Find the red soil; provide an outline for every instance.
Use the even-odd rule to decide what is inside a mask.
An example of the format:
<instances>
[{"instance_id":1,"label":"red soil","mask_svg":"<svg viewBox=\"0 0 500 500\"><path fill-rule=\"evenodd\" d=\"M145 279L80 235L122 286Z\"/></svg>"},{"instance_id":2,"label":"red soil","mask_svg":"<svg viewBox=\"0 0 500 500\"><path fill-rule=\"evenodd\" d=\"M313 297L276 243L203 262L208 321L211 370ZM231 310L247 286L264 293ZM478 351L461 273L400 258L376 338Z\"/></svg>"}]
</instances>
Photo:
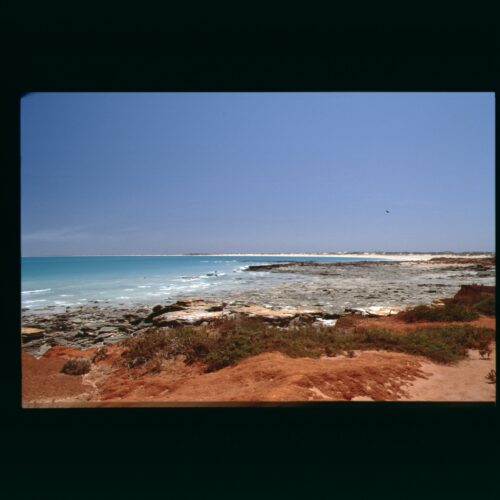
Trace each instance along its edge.
<instances>
[{"instance_id":1,"label":"red soil","mask_svg":"<svg viewBox=\"0 0 500 500\"><path fill-rule=\"evenodd\" d=\"M23 407L33 401L45 401L58 400L66 398L73 398L86 392L88 388L83 385L81 376L72 376L61 373L61 370L66 361L65 357L51 356L45 358L37 359L23 352L22 355L22 377Z\"/></svg>"},{"instance_id":2,"label":"red soil","mask_svg":"<svg viewBox=\"0 0 500 500\"><path fill-rule=\"evenodd\" d=\"M454 300L466 304L476 303L486 298L491 296L495 297L495 286L477 285L463 285L459 291L454 295Z\"/></svg>"},{"instance_id":3,"label":"red soil","mask_svg":"<svg viewBox=\"0 0 500 500\"><path fill-rule=\"evenodd\" d=\"M395 315L377 318L372 318L352 315L340 318L337 323L340 326L349 328L350 327L383 328L399 333L403 333L417 329L428 328L435 328L443 326L458 325L462 325L466 324L478 327L496 329L496 318L482 315L477 319L472 321L466 322L454 321L456 322L435 322L421 321L412 323L408 323L399 317L399 315Z\"/></svg>"},{"instance_id":4,"label":"red soil","mask_svg":"<svg viewBox=\"0 0 500 500\"><path fill-rule=\"evenodd\" d=\"M379 400L394 400L408 395L404 386L425 375L420 369L420 358L404 354L373 351L357 352L353 359L342 356L318 359L302 358L290 358L278 352L266 353L244 360L240 364L211 373L204 373L201 366L186 366L180 359L169 362L157 373L145 373L145 368L128 369L124 367L114 369L104 361L94 364L91 372L84 376L72 376L59 373L64 360L57 357L42 358L38 361L27 355L23 359L23 370L26 374L26 382L23 386L23 398L26 406L35 406L39 403L61 403L65 406L71 406L71 402L88 401L89 406L98 406L102 403L157 402L291 401L336 400L349 400L356 398Z\"/></svg>"},{"instance_id":5,"label":"red soil","mask_svg":"<svg viewBox=\"0 0 500 500\"><path fill-rule=\"evenodd\" d=\"M123 345L107 346L107 354L105 358L92 364L91 372L78 376L61 373L61 368L68 359L76 357L92 358L97 348L81 350L60 346L53 347L38 360L26 353L22 353L23 406L68 406L84 404L90 406L122 405L128 403L169 402L173 404L183 402L351 400L355 399L388 400L423 398L427 400L453 399L472 400L477 387L484 389L484 371L491 368L480 360L464 361L461 366L467 368L466 378L475 381L470 388L459 378L463 368L448 367L436 369L436 365L421 357L381 351L357 351L354 358L339 356L332 358L290 358L278 352L266 353L246 359L237 365L207 374L201 364L185 365L182 357L128 369L122 361ZM426 322L406 323L397 315L378 318L370 318L358 316L346 316L339 319L337 325L343 327L371 327L384 328L401 333L425 327L433 328L453 324L468 324L480 327L496 328L496 318L484 316L470 322ZM473 286L463 288L454 298L467 301L494 294L494 287ZM480 395L486 400L494 400L494 391L489 386L487 396ZM412 384L418 389L417 393L410 393ZM430 376L434 377L429 383L422 381Z\"/></svg>"}]
</instances>

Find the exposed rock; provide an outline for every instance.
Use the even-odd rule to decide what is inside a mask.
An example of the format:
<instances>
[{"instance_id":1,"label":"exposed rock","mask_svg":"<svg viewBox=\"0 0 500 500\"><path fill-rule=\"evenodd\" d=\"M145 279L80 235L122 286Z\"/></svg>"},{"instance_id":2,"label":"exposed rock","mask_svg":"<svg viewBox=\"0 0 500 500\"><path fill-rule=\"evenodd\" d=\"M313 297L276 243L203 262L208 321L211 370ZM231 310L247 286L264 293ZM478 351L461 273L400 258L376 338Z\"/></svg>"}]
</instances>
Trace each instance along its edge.
<instances>
[{"instance_id":1,"label":"exposed rock","mask_svg":"<svg viewBox=\"0 0 500 500\"><path fill-rule=\"evenodd\" d=\"M36 357L40 357L44 355L47 351L51 349L52 347L50 344L46 343L44 344L42 344L42 345L38 350Z\"/></svg>"},{"instance_id":2,"label":"exposed rock","mask_svg":"<svg viewBox=\"0 0 500 500\"><path fill-rule=\"evenodd\" d=\"M115 327L111 327L107 326L99 329L98 332L99 335L105 333L112 333L117 331L117 328Z\"/></svg>"},{"instance_id":3,"label":"exposed rock","mask_svg":"<svg viewBox=\"0 0 500 500\"><path fill-rule=\"evenodd\" d=\"M29 342L36 339L40 339L44 337L44 330L36 328L30 327L22 327L21 329L21 333L23 342Z\"/></svg>"},{"instance_id":4,"label":"exposed rock","mask_svg":"<svg viewBox=\"0 0 500 500\"><path fill-rule=\"evenodd\" d=\"M99 333L95 338L96 341L99 340L106 338L113 337L115 332L101 332L103 333Z\"/></svg>"},{"instance_id":5,"label":"exposed rock","mask_svg":"<svg viewBox=\"0 0 500 500\"><path fill-rule=\"evenodd\" d=\"M186 309L187 308L183 305L176 303L165 306L158 305L154 307L152 312L144 319L144 323L151 323L154 319L156 317L169 312L172 312ZM135 322L132 324L140 324Z\"/></svg>"},{"instance_id":6,"label":"exposed rock","mask_svg":"<svg viewBox=\"0 0 500 500\"><path fill-rule=\"evenodd\" d=\"M59 346L60 345L69 347L73 347L75 346L75 342L71 342L63 338L56 338L55 340Z\"/></svg>"},{"instance_id":7,"label":"exposed rock","mask_svg":"<svg viewBox=\"0 0 500 500\"><path fill-rule=\"evenodd\" d=\"M405 307L399 306L391 306L387 307L381 306L371 306L373 307L361 308L346 308L346 312L349 312L353 314L359 314L364 316L375 317L389 316L390 315L397 314L405 309Z\"/></svg>"},{"instance_id":8,"label":"exposed rock","mask_svg":"<svg viewBox=\"0 0 500 500\"><path fill-rule=\"evenodd\" d=\"M165 326L188 325L198 325L205 321L209 322L212 321L222 319L227 316L227 313L223 311L209 311L193 309L195 310L176 311L163 314L154 318L152 323L156 326Z\"/></svg>"},{"instance_id":9,"label":"exposed rock","mask_svg":"<svg viewBox=\"0 0 500 500\"><path fill-rule=\"evenodd\" d=\"M102 342L105 344L112 344L120 342L125 340L129 338L128 336L124 335L115 335L102 339Z\"/></svg>"},{"instance_id":10,"label":"exposed rock","mask_svg":"<svg viewBox=\"0 0 500 500\"><path fill-rule=\"evenodd\" d=\"M245 316L258 318L272 323L285 324L296 318L299 318L305 321L315 321L313 319L322 315L321 309L303 309L299 308L295 309L282 309L276 310L257 305L244 305L246 306L232 307L231 312Z\"/></svg>"},{"instance_id":11,"label":"exposed rock","mask_svg":"<svg viewBox=\"0 0 500 500\"><path fill-rule=\"evenodd\" d=\"M477 258L457 257L459 258L451 257L438 257L432 258L427 262L435 263L458 264L474 264L484 266L492 266L496 265L496 256L491 257Z\"/></svg>"},{"instance_id":12,"label":"exposed rock","mask_svg":"<svg viewBox=\"0 0 500 500\"><path fill-rule=\"evenodd\" d=\"M437 299L431 302L432 306L437 307L444 307L445 305L445 301L444 303L443 299Z\"/></svg>"},{"instance_id":13,"label":"exposed rock","mask_svg":"<svg viewBox=\"0 0 500 500\"><path fill-rule=\"evenodd\" d=\"M102 327L102 325L98 324L90 324L88 323L81 327L82 332L83 331L96 331Z\"/></svg>"},{"instance_id":14,"label":"exposed rock","mask_svg":"<svg viewBox=\"0 0 500 500\"><path fill-rule=\"evenodd\" d=\"M137 314L129 313L128 314L124 314L123 319L124 317L127 321L131 322L138 319L142 320L143 318Z\"/></svg>"},{"instance_id":15,"label":"exposed rock","mask_svg":"<svg viewBox=\"0 0 500 500\"><path fill-rule=\"evenodd\" d=\"M328 319L318 318L317 317L316 322L322 326L335 326L338 320L336 319Z\"/></svg>"}]
</instances>

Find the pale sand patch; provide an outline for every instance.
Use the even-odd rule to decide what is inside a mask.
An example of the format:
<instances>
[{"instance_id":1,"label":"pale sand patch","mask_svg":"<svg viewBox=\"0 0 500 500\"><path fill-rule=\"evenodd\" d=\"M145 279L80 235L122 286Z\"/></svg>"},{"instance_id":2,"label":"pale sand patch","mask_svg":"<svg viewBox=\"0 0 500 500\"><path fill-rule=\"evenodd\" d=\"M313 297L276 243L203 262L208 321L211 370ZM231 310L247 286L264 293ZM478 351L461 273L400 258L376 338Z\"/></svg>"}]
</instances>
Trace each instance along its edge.
<instances>
[{"instance_id":1,"label":"pale sand patch","mask_svg":"<svg viewBox=\"0 0 500 500\"><path fill-rule=\"evenodd\" d=\"M259 253L231 254L207 254L212 256L241 257L324 257L333 257L356 258L369 258L402 261L425 261L437 257L443 257L454 258L461 257L454 254L396 254L388 254L373 252L347 253L340 252L334 253L283 253L263 254ZM476 255L466 256L468 258L479 258L490 257L492 254L480 254Z\"/></svg>"},{"instance_id":2,"label":"pale sand patch","mask_svg":"<svg viewBox=\"0 0 500 500\"><path fill-rule=\"evenodd\" d=\"M423 362L420 369L430 377L426 379L418 378L410 383L405 389L410 396L399 399L403 401L446 401L465 402L470 401L483 402L488 401L495 402L496 384L487 383L486 376L492 369L496 369L496 349L494 344L490 360L481 359L477 350L469 350L469 359L459 362L453 366L441 365L430 362Z\"/></svg>"}]
</instances>

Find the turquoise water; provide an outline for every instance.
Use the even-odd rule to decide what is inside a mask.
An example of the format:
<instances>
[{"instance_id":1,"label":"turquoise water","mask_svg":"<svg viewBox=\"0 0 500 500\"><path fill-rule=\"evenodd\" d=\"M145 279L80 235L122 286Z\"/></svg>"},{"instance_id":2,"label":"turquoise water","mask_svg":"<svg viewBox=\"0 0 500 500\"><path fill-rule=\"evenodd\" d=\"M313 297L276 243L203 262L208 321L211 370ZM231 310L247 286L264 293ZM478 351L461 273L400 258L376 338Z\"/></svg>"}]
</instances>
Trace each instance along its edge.
<instances>
[{"instance_id":1,"label":"turquoise water","mask_svg":"<svg viewBox=\"0 0 500 500\"><path fill-rule=\"evenodd\" d=\"M311 261L332 262L370 260L362 258L259 256L103 256L81 257L22 257L22 307L30 309L44 309L48 307L62 307L98 303L118 304L129 306L137 304L154 304L176 299L176 297L202 295L207 292L212 295L220 291L265 286L270 283L301 279L297 275L275 274L264 272L241 272L246 266L281 261Z\"/></svg>"}]
</instances>

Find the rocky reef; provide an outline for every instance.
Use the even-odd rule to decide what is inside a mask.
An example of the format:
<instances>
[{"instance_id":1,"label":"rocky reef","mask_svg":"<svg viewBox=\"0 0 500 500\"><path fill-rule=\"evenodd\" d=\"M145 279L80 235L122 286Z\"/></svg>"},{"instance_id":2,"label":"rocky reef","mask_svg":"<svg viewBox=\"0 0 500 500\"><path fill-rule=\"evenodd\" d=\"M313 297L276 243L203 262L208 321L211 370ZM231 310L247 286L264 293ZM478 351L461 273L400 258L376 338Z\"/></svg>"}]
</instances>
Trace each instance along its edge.
<instances>
[{"instance_id":1,"label":"rocky reef","mask_svg":"<svg viewBox=\"0 0 500 500\"><path fill-rule=\"evenodd\" d=\"M333 325L340 316L350 314L373 317L395 315L408 305L441 303L440 297L452 296L466 284L494 285L495 273L494 258L469 258L439 258L429 261L402 262L386 261L367 261L332 263L308 262L281 262L269 265L249 266L247 271L300 274L302 278L299 284L296 280L273 287L211 296L208 292L204 298L186 297L169 304L160 304L153 306L138 306L129 310L117 307L92 305L69 308L60 313L45 313L23 312L21 333L23 350L39 358L54 346L65 346L69 348L86 349L120 342L154 327L168 328L209 324L239 317L255 317L275 325L284 326L298 324ZM469 289L463 288L462 294L472 293Z\"/></svg>"}]
</instances>

